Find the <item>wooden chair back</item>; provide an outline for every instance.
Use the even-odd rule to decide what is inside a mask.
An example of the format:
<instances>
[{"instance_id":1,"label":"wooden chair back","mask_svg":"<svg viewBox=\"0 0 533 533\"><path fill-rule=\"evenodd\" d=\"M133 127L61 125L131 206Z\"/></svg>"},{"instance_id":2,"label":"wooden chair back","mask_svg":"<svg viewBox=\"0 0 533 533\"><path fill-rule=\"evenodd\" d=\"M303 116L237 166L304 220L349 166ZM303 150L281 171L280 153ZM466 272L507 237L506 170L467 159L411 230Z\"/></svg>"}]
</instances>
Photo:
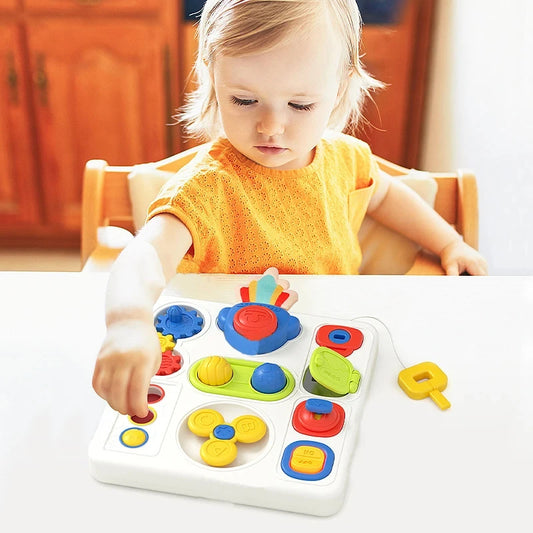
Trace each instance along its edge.
<instances>
[{"instance_id":1,"label":"wooden chair back","mask_svg":"<svg viewBox=\"0 0 533 533\"><path fill-rule=\"evenodd\" d=\"M438 187L435 202L434 209L463 236L464 241L474 248L478 250L479 223L478 202L477 181L474 173L469 170L459 169L454 172L430 172L431 177L437 182ZM407 174L409 170L379 157L376 157L380 169L392 176L402 176Z\"/></svg>"},{"instance_id":2,"label":"wooden chair back","mask_svg":"<svg viewBox=\"0 0 533 533\"><path fill-rule=\"evenodd\" d=\"M99 228L114 226L134 232L132 209L128 185L128 174L135 168L131 166L109 166L104 160L89 160L85 167L83 184L81 251L81 263L83 268L91 257L99 254L103 246L98 239ZM466 243L477 249L478 245L478 202L476 178L472 172L462 170L452 173L430 173L437 183L438 187L435 203L435 210L461 234ZM200 147L198 146L155 163L154 168L158 170L176 172L193 158ZM406 175L410 170L378 157L377 162L381 169L392 176ZM120 250L99 255L106 258L106 263L96 267L97 270L107 270L111 262Z\"/></svg>"},{"instance_id":3,"label":"wooden chair back","mask_svg":"<svg viewBox=\"0 0 533 533\"><path fill-rule=\"evenodd\" d=\"M81 260L82 268L98 246L98 229L102 227L115 226L134 232L132 209L128 184L128 176L133 170L134 166L109 166L105 160L94 159L87 162L84 172L83 181L81 247ZM154 168L161 171L176 172L194 158L200 146L198 146L185 151L155 163Z\"/></svg>"}]
</instances>

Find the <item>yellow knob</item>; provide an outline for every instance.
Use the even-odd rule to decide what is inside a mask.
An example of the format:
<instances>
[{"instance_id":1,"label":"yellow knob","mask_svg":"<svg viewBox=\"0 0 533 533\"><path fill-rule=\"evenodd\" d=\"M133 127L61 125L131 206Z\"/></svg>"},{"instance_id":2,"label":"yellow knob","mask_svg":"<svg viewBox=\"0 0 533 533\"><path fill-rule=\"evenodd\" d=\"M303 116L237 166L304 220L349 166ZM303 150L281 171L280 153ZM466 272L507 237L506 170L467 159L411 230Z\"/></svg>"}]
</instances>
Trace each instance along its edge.
<instances>
[{"instance_id":1,"label":"yellow knob","mask_svg":"<svg viewBox=\"0 0 533 533\"><path fill-rule=\"evenodd\" d=\"M199 380L206 385L217 386L226 384L231 380L233 373L231 366L223 357L217 356L211 356L202 360L198 367L197 374Z\"/></svg>"},{"instance_id":2,"label":"yellow knob","mask_svg":"<svg viewBox=\"0 0 533 533\"><path fill-rule=\"evenodd\" d=\"M136 448L141 446L147 442L148 438L148 434L142 429L131 428L122 432L120 439L123 444L128 447L132 448Z\"/></svg>"}]
</instances>

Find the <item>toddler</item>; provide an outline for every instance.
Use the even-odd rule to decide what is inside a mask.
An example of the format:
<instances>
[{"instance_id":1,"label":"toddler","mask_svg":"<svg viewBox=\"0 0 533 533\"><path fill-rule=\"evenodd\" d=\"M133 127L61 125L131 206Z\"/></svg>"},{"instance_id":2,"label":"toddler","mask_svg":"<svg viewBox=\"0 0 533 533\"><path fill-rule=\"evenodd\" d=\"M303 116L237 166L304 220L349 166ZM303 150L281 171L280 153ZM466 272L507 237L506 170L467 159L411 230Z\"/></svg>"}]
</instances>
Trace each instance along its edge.
<instances>
[{"instance_id":1,"label":"toddler","mask_svg":"<svg viewBox=\"0 0 533 533\"><path fill-rule=\"evenodd\" d=\"M199 47L196 69L199 84L182 115L190 133L207 140L194 159L170 180L149 208L147 223L117 260L110 275L106 301L107 332L96 363L92 386L116 411L142 417L148 413L147 389L160 364L161 350L153 324L152 307L169 279L178 272L261 273L273 265L283 274L356 274L362 259L356 234L366 213L440 256L446 274L486 274L486 263L479 253L465 244L459 235L410 189L379 173L367 144L341 133L349 121L358 119L362 98L378 84L363 70L359 58L360 17L355 0L207 0L199 24Z\"/></svg>"}]
</instances>

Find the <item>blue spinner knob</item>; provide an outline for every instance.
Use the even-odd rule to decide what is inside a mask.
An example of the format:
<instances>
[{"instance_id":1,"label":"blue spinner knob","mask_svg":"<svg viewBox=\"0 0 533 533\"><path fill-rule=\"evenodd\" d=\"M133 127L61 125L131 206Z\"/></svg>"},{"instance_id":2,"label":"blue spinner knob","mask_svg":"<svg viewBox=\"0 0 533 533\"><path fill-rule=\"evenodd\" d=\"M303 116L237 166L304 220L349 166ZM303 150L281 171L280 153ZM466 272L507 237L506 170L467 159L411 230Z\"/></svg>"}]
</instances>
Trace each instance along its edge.
<instances>
[{"instance_id":1,"label":"blue spinner knob","mask_svg":"<svg viewBox=\"0 0 533 533\"><path fill-rule=\"evenodd\" d=\"M174 340L192 337L201 331L203 327L204 321L195 309L188 309L178 305L173 305L166 309L167 310L157 316L156 330L164 335L172 335Z\"/></svg>"}]
</instances>

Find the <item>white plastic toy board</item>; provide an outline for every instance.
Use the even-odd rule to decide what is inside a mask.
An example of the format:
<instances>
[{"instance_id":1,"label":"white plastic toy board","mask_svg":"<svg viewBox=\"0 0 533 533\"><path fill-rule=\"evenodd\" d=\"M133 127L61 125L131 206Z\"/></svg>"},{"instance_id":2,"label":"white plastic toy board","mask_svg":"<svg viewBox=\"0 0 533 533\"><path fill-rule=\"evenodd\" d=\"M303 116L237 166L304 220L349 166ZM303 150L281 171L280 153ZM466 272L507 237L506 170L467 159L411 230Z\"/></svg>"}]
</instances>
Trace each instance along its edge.
<instances>
[{"instance_id":1,"label":"white plastic toy board","mask_svg":"<svg viewBox=\"0 0 533 533\"><path fill-rule=\"evenodd\" d=\"M373 327L361 320L344 320L288 312L277 305L251 301L229 306L212 302L181 299L164 301L154 312L154 323L160 334L164 362L151 383L148 396L150 413L144 420L121 415L107 405L89 448L91 471L95 478L103 482L317 515L330 515L338 511L342 505L365 398L377 349L377 333Z\"/></svg>"}]
</instances>

